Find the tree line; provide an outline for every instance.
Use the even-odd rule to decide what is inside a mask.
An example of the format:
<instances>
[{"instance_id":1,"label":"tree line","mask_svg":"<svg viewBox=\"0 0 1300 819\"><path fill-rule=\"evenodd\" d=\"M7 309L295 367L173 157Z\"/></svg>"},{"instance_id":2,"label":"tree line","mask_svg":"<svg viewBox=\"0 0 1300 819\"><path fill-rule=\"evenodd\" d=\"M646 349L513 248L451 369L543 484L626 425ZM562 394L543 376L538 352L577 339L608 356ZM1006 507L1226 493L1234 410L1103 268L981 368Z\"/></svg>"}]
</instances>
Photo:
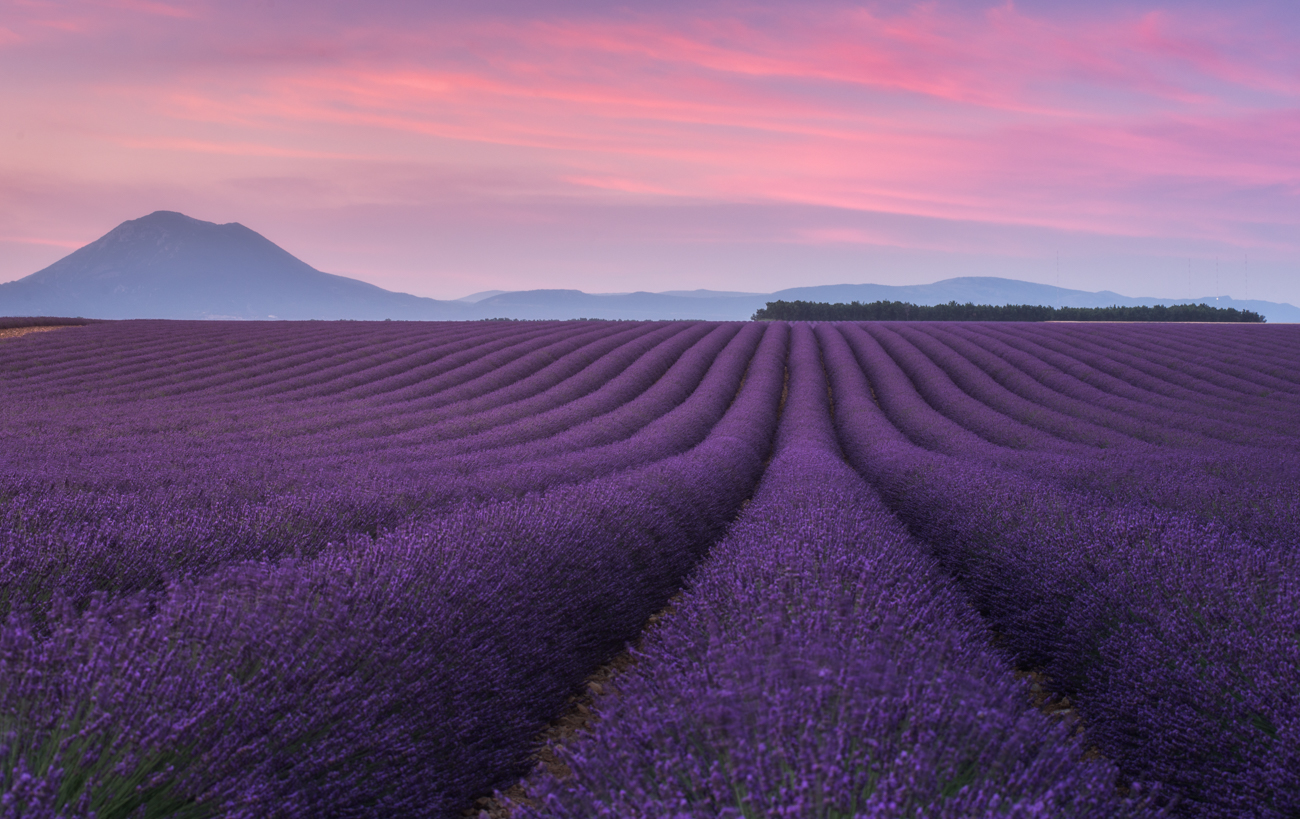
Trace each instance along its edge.
<instances>
[{"instance_id":1,"label":"tree line","mask_svg":"<svg viewBox=\"0 0 1300 819\"><path fill-rule=\"evenodd\" d=\"M770 302L754 313L751 320L822 321L1004 321L1027 322L1064 321L1161 322L1228 322L1265 323L1262 314L1247 310L1213 307L1203 303L1165 306L1056 307L1037 305L994 305L951 302L930 306L894 301L831 303L779 300Z\"/></svg>"},{"instance_id":2,"label":"tree line","mask_svg":"<svg viewBox=\"0 0 1300 819\"><path fill-rule=\"evenodd\" d=\"M10 317L0 316L0 330L7 329L17 329L40 326L81 326L95 323L99 320L81 318L61 317Z\"/></svg>"}]
</instances>

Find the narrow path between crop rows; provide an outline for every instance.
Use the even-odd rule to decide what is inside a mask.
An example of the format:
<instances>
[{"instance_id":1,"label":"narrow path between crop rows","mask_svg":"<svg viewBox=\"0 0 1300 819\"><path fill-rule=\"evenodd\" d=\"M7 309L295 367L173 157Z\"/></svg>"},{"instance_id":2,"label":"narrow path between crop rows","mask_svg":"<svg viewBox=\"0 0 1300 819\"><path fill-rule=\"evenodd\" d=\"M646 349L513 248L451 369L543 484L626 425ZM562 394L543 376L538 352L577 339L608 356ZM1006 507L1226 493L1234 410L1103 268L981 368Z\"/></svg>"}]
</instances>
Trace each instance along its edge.
<instances>
[{"instance_id":1,"label":"narrow path between crop rows","mask_svg":"<svg viewBox=\"0 0 1300 819\"><path fill-rule=\"evenodd\" d=\"M46 332L66 328L62 326L33 326L31 327L25 327L0 329L0 340L4 339L15 338L34 333Z\"/></svg>"},{"instance_id":2,"label":"narrow path between crop rows","mask_svg":"<svg viewBox=\"0 0 1300 819\"><path fill-rule=\"evenodd\" d=\"M534 769L540 767L548 774L560 779L568 778L572 772L556 753L577 739L599 719L598 711L603 698L617 696L619 678L636 664L638 652L654 629L673 613L681 594L674 596L667 606L650 616L638 637L623 651L601 666L585 679L579 692L570 696L564 712L547 726L535 739L535 750L530 758L535 762ZM515 806L537 807L537 801L528 797L524 784L526 779L520 781L501 792L479 797L462 815L474 819L509 819Z\"/></svg>"},{"instance_id":3,"label":"narrow path between crop rows","mask_svg":"<svg viewBox=\"0 0 1300 819\"><path fill-rule=\"evenodd\" d=\"M557 753L563 751L565 743L577 740L599 717L596 710L608 697L617 696L616 680L636 664L638 651L659 624L672 615L681 596L678 592L664 608L649 617L637 636L626 649L598 668L584 680L579 692L570 696L565 710L536 736L534 752L530 756L534 766L559 779L568 779L573 773ZM463 810L463 816L475 819L508 819L518 806L537 807L537 802L526 795L525 778L505 789L474 799L473 806ZM781 390L774 421L777 428L784 416L789 396L790 373L788 364L781 363ZM742 499L731 525L743 518L752 501L752 495ZM750 373L747 367L729 409L740 397ZM768 451L762 465L764 474L776 453L774 447Z\"/></svg>"}]
</instances>

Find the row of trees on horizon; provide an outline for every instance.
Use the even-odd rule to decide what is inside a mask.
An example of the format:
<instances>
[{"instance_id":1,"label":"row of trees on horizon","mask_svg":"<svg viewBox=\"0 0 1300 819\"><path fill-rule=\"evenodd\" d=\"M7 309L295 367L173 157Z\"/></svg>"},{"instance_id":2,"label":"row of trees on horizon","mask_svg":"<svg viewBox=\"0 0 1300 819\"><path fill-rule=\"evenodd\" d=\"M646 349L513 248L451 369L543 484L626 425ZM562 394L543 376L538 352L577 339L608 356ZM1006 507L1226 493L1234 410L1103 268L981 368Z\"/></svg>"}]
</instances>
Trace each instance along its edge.
<instances>
[{"instance_id":1,"label":"row of trees on horizon","mask_svg":"<svg viewBox=\"0 0 1300 819\"><path fill-rule=\"evenodd\" d=\"M894 301L831 303L780 300L769 302L754 313L752 320L821 321L1004 321L1027 322L1069 321L1152 322L1210 322L1265 323L1264 316L1253 311L1214 307L1203 303L1165 306L1056 307L1037 305L994 305L951 302L930 306Z\"/></svg>"}]
</instances>

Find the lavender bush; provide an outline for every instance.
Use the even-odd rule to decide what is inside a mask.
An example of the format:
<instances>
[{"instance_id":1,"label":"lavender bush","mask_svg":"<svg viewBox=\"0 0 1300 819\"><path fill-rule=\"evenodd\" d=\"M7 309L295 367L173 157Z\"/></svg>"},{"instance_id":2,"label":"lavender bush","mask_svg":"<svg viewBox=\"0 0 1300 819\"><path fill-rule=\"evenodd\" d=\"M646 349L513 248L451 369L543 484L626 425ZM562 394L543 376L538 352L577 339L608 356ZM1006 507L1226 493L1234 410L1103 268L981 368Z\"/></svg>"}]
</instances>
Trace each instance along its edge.
<instances>
[{"instance_id":1,"label":"lavender bush","mask_svg":"<svg viewBox=\"0 0 1300 819\"><path fill-rule=\"evenodd\" d=\"M1116 770L1109 764L1084 761L1077 737L1031 708L1026 690L1013 679L977 616L871 490L842 460L831 424L826 386L815 340L807 327L796 327L787 398L774 458L751 505L692 578L688 589L638 652L636 668L617 680L618 694L603 699L595 729L558 753L573 774L563 780L541 772L527 783L536 807L520 812L533 817L623 817L1072 816L1107 817L1155 815L1146 804L1116 797Z\"/></svg>"},{"instance_id":2,"label":"lavender bush","mask_svg":"<svg viewBox=\"0 0 1300 819\"><path fill-rule=\"evenodd\" d=\"M7 816L453 816L527 772L535 738L581 685L695 574L676 616L646 642L641 662L592 735L569 750L574 780L529 782L553 815L1076 815L1294 816L1300 808L1298 600L1300 337L1290 326L806 325L691 322L263 323L125 321L0 342L0 812ZM1044 672L1081 713L1082 739L1030 710L1008 663ZM1144 783L1127 802L1114 784ZM1108 761L1085 761L1081 747L1097 748Z\"/></svg>"},{"instance_id":3,"label":"lavender bush","mask_svg":"<svg viewBox=\"0 0 1300 819\"><path fill-rule=\"evenodd\" d=\"M173 580L162 594L93 599L84 610L56 602L39 624L15 614L6 627L5 681L0 713L14 714L7 743L9 799L25 815L125 815L135 809L226 816L453 815L476 794L500 785L524 771L529 741L589 671L621 647L671 594L752 489L770 445L783 378L785 327L763 331L764 356L745 372L745 383L698 446L678 456L571 487L404 524L376 537L353 535L311 559L232 563L203 578Z\"/></svg>"},{"instance_id":4,"label":"lavender bush","mask_svg":"<svg viewBox=\"0 0 1300 819\"><path fill-rule=\"evenodd\" d=\"M1089 736L1131 776L1162 782L1183 802L1180 810L1200 816L1289 816L1297 810L1300 708L1286 693L1300 684L1300 648L1295 639L1300 588L1294 549L1255 545L1218 526L1135 503L1117 504L968 458L930 452L913 444L895 428L874 401L859 364L879 352L863 329L819 327L835 392L838 429L849 458L876 485L915 535L925 540L1024 665L1043 669L1076 702L1090 727Z\"/></svg>"}]
</instances>

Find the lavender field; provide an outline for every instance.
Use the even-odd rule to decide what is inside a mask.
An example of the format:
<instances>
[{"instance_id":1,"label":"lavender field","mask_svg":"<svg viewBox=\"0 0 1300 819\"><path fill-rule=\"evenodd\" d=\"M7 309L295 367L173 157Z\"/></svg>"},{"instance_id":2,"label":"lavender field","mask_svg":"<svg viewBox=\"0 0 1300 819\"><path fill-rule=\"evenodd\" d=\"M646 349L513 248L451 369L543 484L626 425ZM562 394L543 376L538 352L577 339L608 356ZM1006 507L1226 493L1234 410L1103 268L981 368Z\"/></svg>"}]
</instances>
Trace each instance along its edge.
<instances>
[{"instance_id":1,"label":"lavender field","mask_svg":"<svg viewBox=\"0 0 1300 819\"><path fill-rule=\"evenodd\" d=\"M524 781L510 812L519 817L1300 817L1300 326L1167 324L556 322L234 322L117 321L0 339L0 817L477 817L482 799ZM539 736L630 642L635 660L595 699L587 728L550 748L564 769L536 767Z\"/></svg>"}]
</instances>

